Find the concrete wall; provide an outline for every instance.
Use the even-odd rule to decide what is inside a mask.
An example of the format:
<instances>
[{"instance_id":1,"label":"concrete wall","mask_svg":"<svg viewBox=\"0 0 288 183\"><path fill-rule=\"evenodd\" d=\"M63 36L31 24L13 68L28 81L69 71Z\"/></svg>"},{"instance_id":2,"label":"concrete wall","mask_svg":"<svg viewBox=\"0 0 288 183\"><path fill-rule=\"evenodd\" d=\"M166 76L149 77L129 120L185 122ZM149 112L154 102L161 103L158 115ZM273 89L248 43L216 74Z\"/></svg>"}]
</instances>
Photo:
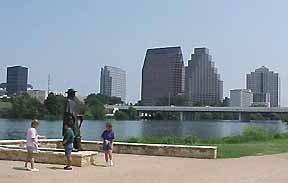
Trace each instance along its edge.
<instances>
[{"instance_id":1,"label":"concrete wall","mask_svg":"<svg viewBox=\"0 0 288 183\"><path fill-rule=\"evenodd\" d=\"M35 162L49 164L56 164L65 165L66 161L64 154L64 151L62 152L46 151L41 151L41 150L34 154ZM76 152L72 153L72 160L73 158L72 165L74 166L81 167L85 166L94 165L96 164L97 152L92 152L82 151L80 152ZM0 160L24 161L26 160L27 152L27 151L23 149L19 149L15 148L14 150L12 146L8 148L2 147L0 147Z\"/></svg>"},{"instance_id":2,"label":"concrete wall","mask_svg":"<svg viewBox=\"0 0 288 183\"><path fill-rule=\"evenodd\" d=\"M172 145L150 144L127 143L115 142L113 149L114 153L125 154L147 155L156 156L184 157L189 158L212 159L217 158L217 147L209 146L192 146ZM82 149L85 151L93 151L102 152L102 141L82 141ZM41 140L42 147L46 147L53 148L63 149L62 141L58 139L52 139L48 140ZM24 143L24 141L0 141L0 145L5 145L11 144L15 145Z\"/></svg>"},{"instance_id":3,"label":"concrete wall","mask_svg":"<svg viewBox=\"0 0 288 183\"><path fill-rule=\"evenodd\" d=\"M182 157L191 158L210 159L216 159L217 157L217 147L207 146L190 146L172 145L150 144L127 143L115 142L113 146L113 153L124 154L149 155L154 156L159 156ZM84 141L83 140L82 145L83 150L88 151L102 151L102 142L98 141Z\"/></svg>"}]
</instances>

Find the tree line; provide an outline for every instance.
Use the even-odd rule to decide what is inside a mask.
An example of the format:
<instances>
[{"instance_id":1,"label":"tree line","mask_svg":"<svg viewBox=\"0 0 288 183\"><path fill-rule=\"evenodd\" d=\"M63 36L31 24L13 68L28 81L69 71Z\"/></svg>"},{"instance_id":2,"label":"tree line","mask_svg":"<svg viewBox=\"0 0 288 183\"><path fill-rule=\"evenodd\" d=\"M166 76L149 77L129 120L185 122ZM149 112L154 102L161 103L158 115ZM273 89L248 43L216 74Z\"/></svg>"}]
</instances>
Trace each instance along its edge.
<instances>
[{"instance_id":1,"label":"tree line","mask_svg":"<svg viewBox=\"0 0 288 183\"><path fill-rule=\"evenodd\" d=\"M65 98L61 95L55 95L54 93L50 93L42 105L38 100L32 98L26 92L24 94L7 99L1 99L0 102L8 104L5 110L0 110L0 117L5 118L15 118L30 119L34 118L52 120L59 120L63 118L64 104ZM117 97L110 97L99 94L91 94L83 101L76 99L79 114L83 114L85 120L104 120L108 118L112 118L118 120L136 120L140 119L139 114L133 107L134 105L130 103L130 107L126 110L116 111L114 115L109 117L105 114L113 112L111 111L106 111L104 105L120 105L124 103ZM200 112L193 115L194 120L238 120L238 113ZM183 106L187 105L187 99L183 96L179 96L175 97L172 97L168 99L168 97L159 98L159 99L156 105L163 106L172 105L179 106ZM157 120L180 120L180 113L174 112L156 112L148 119ZM256 113L250 115L250 120L262 120L266 118L277 119L281 119L288 122L288 114L272 114L272 116L265 116ZM216 103L196 102L191 106L224 106L222 102ZM142 105L140 101L135 105Z\"/></svg>"},{"instance_id":2,"label":"tree line","mask_svg":"<svg viewBox=\"0 0 288 183\"><path fill-rule=\"evenodd\" d=\"M42 103L35 99L31 97L26 93L21 94L23 95L16 96L9 99L3 99L2 102L9 103L11 104L9 109L4 112L2 112L0 117L7 118L17 118L30 119L34 118L41 119L58 120L63 118L64 106L65 97L61 95L56 95L53 93L49 93L47 99ZM85 119L98 120L102 120L106 118L106 113L104 105L108 104L110 105L121 104L123 103L120 98L116 97L112 97L104 96L100 94L91 94L83 101L81 101L77 98L75 99L76 101L79 114L83 114ZM115 113L115 118L129 119L129 115L125 112L123 113L119 111Z\"/></svg>"}]
</instances>

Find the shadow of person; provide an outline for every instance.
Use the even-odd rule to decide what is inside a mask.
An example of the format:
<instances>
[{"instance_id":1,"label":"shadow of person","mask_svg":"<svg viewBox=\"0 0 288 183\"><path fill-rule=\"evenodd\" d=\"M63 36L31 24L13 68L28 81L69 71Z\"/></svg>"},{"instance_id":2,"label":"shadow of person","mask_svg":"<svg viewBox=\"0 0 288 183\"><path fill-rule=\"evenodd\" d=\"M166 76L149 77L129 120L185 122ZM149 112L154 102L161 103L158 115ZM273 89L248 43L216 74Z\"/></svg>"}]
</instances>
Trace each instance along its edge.
<instances>
[{"instance_id":1,"label":"shadow of person","mask_svg":"<svg viewBox=\"0 0 288 183\"><path fill-rule=\"evenodd\" d=\"M105 167L106 169L106 166L105 165L93 164L93 166L98 167Z\"/></svg>"},{"instance_id":2,"label":"shadow of person","mask_svg":"<svg viewBox=\"0 0 288 183\"><path fill-rule=\"evenodd\" d=\"M47 167L48 169L55 170L65 170L63 168L59 167Z\"/></svg>"},{"instance_id":3,"label":"shadow of person","mask_svg":"<svg viewBox=\"0 0 288 183\"><path fill-rule=\"evenodd\" d=\"M28 171L26 167L13 167L14 170L23 171Z\"/></svg>"}]
</instances>

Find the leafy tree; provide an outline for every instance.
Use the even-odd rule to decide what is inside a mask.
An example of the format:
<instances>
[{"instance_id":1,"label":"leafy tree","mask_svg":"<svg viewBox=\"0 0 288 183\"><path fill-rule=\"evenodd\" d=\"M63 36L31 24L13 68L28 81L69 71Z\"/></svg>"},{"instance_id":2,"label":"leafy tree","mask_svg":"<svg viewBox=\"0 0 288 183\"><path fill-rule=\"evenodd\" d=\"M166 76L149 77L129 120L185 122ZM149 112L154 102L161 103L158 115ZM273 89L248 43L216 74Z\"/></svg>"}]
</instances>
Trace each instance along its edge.
<instances>
[{"instance_id":1,"label":"leafy tree","mask_svg":"<svg viewBox=\"0 0 288 183\"><path fill-rule=\"evenodd\" d=\"M22 95L14 97L11 99L12 107L9 112L9 116L15 118L25 118L29 119L34 118L42 118L44 115L46 111L45 106L38 101L34 99L33 99L26 93L25 93Z\"/></svg>"},{"instance_id":2,"label":"leafy tree","mask_svg":"<svg viewBox=\"0 0 288 183\"><path fill-rule=\"evenodd\" d=\"M104 105L99 98L99 96L95 94L91 94L85 99L85 103L87 110L86 108L85 116L92 117L93 119L100 120L105 118L105 110Z\"/></svg>"},{"instance_id":3,"label":"leafy tree","mask_svg":"<svg viewBox=\"0 0 288 183\"><path fill-rule=\"evenodd\" d=\"M128 120L129 118L129 117L126 112L121 111L117 111L114 115L115 119L118 120Z\"/></svg>"},{"instance_id":4,"label":"leafy tree","mask_svg":"<svg viewBox=\"0 0 288 183\"><path fill-rule=\"evenodd\" d=\"M132 107L129 107L127 111L124 111L127 113L129 121L130 120L135 120L139 118L138 113L136 109Z\"/></svg>"},{"instance_id":5,"label":"leafy tree","mask_svg":"<svg viewBox=\"0 0 288 183\"><path fill-rule=\"evenodd\" d=\"M50 116L51 115L60 118L62 117L64 110L64 106L65 98L61 95L54 95L54 93L50 93L47 98L44 102L44 104Z\"/></svg>"},{"instance_id":6,"label":"leafy tree","mask_svg":"<svg viewBox=\"0 0 288 183\"><path fill-rule=\"evenodd\" d=\"M103 104L115 105L116 104L122 104L123 102L122 103L121 98L116 97L112 97L106 96L99 94L91 94L85 99L85 103L88 104L92 102L94 101L92 100L96 100L96 99Z\"/></svg>"}]
</instances>

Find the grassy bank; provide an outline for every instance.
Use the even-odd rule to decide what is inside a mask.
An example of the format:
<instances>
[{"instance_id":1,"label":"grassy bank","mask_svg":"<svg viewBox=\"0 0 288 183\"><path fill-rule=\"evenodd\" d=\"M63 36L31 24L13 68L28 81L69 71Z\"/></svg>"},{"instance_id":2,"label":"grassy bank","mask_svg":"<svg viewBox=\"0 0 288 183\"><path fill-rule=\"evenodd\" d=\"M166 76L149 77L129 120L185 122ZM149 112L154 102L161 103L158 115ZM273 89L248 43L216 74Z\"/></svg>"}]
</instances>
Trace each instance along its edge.
<instances>
[{"instance_id":1,"label":"grassy bank","mask_svg":"<svg viewBox=\"0 0 288 183\"><path fill-rule=\"evenodd\" d=\"M246 156L267 155L272 154L276 154L288 152L288 133L280 134L273 134L261 129L253 127L249 127L244 131L242 135L231 137L227 137L219 139L200 139L193 136L181 137L150 137L138 138L120 139L119 141L123 142L138 143L163 144L188 145L209 145L218 147L218 158L237 158Z\"/></svg>"},{"instance_id":2,"label":"grassy bank","mask_svg":"<svg viewBox=\"0 0 288 183\"><path fill-rule=\"evenodd\" d=\"M12 105L10 102L0 102L0 111L6 111L10 109L11 109Z\"/></svg>"}]
</instances>

